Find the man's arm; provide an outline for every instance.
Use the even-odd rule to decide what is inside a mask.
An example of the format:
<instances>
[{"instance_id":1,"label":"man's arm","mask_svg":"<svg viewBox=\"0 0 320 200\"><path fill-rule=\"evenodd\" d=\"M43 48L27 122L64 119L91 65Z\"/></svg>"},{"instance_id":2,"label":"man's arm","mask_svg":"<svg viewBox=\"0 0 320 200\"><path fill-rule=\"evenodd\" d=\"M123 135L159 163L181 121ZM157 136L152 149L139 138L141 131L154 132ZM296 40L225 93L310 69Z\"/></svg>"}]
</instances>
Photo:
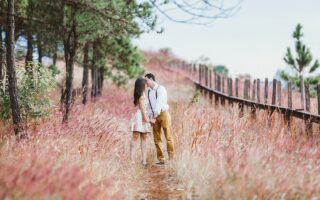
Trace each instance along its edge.
<instances>
[{"instance_id":1,"label":"man's arm","mask_svg":"<svg viewBox=\"0 0 320 200\"><path fill-rule=\"evenodd\" d=\"M155 109L154 113L155 111L155 117L157 117L160 113L163 105L167 103L167 93L166 89L162 86L160 86L157 91L157 96Z\"/></svg>"}]
</instances>

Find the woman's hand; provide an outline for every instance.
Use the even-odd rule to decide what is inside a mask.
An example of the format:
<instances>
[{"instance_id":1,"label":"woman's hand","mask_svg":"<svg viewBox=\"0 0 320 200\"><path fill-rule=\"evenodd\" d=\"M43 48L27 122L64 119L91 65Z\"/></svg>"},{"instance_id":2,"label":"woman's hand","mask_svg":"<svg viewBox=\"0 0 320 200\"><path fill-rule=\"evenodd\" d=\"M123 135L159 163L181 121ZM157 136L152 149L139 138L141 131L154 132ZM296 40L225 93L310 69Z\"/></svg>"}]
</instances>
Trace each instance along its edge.
<instances>
[{"instance_id":1,"label":"woman's hand","mask_svg":"<svg viewBox=\"0 0 320 200\"><path fill-rule=\"evenodd\" d=\"M152 124L154 124L156 120L155 118L150 118L149 122Z\"/></svg>"},{"instance_id":2,"label":"woman's hand","mask_svg":"<svg viewBox=\"0 0 320 200\"><path fill-rule=\"evenodd\" d=\"M145 123L149 123L150 122L149 118L145 117L144 116L142 121Z\"/></svg>"}]
</instances>

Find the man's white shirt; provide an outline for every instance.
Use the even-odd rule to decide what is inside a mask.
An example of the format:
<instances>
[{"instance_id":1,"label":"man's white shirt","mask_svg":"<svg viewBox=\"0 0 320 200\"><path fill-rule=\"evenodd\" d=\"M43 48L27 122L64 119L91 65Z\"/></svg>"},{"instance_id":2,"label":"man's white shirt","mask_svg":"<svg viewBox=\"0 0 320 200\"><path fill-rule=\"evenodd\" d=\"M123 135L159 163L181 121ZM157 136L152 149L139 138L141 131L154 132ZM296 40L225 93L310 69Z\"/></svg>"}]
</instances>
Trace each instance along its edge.
<instances>
[{"instance_id":1,"label":"man's white shirt","mask_svg":"<svg viewBox=\"0 0 320 200\"><path fill-rule=\"evenodd\" d=\"M167 93L166 89L162 86L157 84L156 83L154 87L149 89L147 94L149 103L152 108L148 109L149 116L157 117L162 111L167 111L169 108L169 106L167 102Z\"/></svg>"}]
</instances>

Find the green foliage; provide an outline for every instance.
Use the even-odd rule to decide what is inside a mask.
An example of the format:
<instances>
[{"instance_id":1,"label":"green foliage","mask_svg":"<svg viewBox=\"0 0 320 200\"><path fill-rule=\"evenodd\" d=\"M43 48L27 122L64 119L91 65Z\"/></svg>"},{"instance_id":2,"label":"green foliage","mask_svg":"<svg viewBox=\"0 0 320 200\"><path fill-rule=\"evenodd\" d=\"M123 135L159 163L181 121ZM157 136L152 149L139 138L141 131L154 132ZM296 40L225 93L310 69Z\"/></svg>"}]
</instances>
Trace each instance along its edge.
<instances>
[{"instance_id":1,"label":"green foliage","mask_svg":"<svg viewBox=\"0 0 320 200\"><path fill-rule=\"evenodd\" d=\"M108 47L108 51L107 55L111 58L111 66L107 67L106 72L107 76L111 78L113 82L120 86L126 84L128 80L143 75L145 69L140 65L144 60L144 56L137 48L133 46L129 38L123 37L114 40L110 42L110 46Z\"/></svg>"},{"instance_id":2,"label":"green foliage","mask_svg":"<svg viewBox=\"0 0 320 200\"><path fill-rule=\"evenodd\" d=\"M56 65L51 65L47 68L51 71L52 77L54 77L59 74L60 74L60 69L59 71Z\"/></svg>"},{"instance_id":3,"label":"green foliage","mask_svg":"<svg viewBox=\"0 0 320 200\"><path fill-rule=\"evenodd\" d=\"M305 68L309 67L313 59L309 48L306 47L301 40L302 36L303 38L302 27L299 23L296 27L295 31L293 33L293 37L295 40L295 44L296 58L294 58L294 56L291 50L288 46L287 51L284 60L287 64L300 73L302 73L303 72ZM318 67L319 67L319 63L316 59L314 63L310 68L309 73L315 72Z\"/></svg>"},{"instance_id":4,"label":"green foliage","mask_svg":"<svg viewBox=\"0 0 320 200\"><path fill-rule=\"evenodd\" d=\"M22 67L17 67L17 78L18 98L20 105L23 118L35 118L47 115L50 108L51 104L49 97L49 92L51 88L55 85L55 80L52 71L48 68L38 64L33 63L29 63L29 65L32 65L32 71L26 71L26 69ZM10 102L8 88L6 86L0 89L0 119L5 120L9 119L11 116Z\"/></svg>"},{"instance_id":5,"label":"green foliage","mask_svg":"<svg viewBox=\"0 0 320 200\"><path fill-rule=\"evenodd\" d=\"M15 59L16 59L20 61L24 59L25 57L25 51L21 49L17 49L17 51L15 53Z\"/></svg>"},{"instance_id":6,"label":"green foliage","mask_svg":"<svg viewBox=\"0 0 320 200\"><path fill-rule=\"evenodd\" d=\"M228 68L226 66L222 65L217 65L213 67L213 71L217 73L218 74L222 74L226 76L228 76L229 72Z\"/></svg>"},{"instance_id":7,"label":"green foliage","mask_svg":"<svg viewBox=\"0 0 320 200\"><path fill-rule=\"evenodd\" d=\"M312 96L316 95L316 88L317 84L320 84L320 76L315 74L317 69L319 68L319 63L316 59L312 65L311 64L313 59L309 48L306 47L301 40L303 36L301 24L298 24L295 30L291 36L295 39L295 46L296 56L295 58L290 48L288 46L284 61L296 72L282 70L278 73L279 77L283 80L292 82L293 89L300 90L301 80L299 75L304 76L304 70L309 67L311 68L307 72L307 76L304 80L304 84L309 84L310 88L310 93Z\"/></svg>"},{"instance_id":8,"label":"green foliage","mask_svg":"<svg viewBox=\"0 0 320 200\"><path fill-rule=\"evenodd\" d=\"M126 1L118 0L110 1L98 0L93 2L88 0L83 2L91 5L92 9L82 8L83 12L77 13L77 20L79 40L81 48L88 43L94 44L97 54L92 56L93 52L89 52L89 57L93 58L95 67L102 68L106 76L119 86L126 84L129 79L135 78L143 74L144 70L141 64L144 59L142 53L132 44L131 39L134 37L138 37L144 30L148 29L152 30L155 26L156 22L156 18L152 11L152 6L147 2Z\"/></svg>"},{"instance_id":9,"label":"green foliage","mask_svg":"<svg viewBox=\"0 0 320 200\"><path fill-rule=\"evenodd\" d=\"M297 73L293 75L288 72L289 71L282 70L278 72L278 76L283 80L286 81L290 81L294 90L300 90L300 81L301 81L298 74ZM317 85L320 84L320 76L318 75L309 75L309 76L305 78L304 82L309 85L310 93L310 94L312 97L316 96L317 92Z\"/></svg>"}]
</instances>

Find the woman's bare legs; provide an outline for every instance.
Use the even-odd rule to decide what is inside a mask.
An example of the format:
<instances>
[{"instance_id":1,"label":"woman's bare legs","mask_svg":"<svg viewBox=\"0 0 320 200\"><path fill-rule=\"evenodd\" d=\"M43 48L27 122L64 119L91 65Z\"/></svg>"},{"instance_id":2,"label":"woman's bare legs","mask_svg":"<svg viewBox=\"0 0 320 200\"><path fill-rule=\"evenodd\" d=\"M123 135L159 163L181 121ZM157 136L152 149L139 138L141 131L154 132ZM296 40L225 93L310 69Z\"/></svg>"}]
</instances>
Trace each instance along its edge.
<instances>
[{"instance_id":1,"label":"woman's bare legs","mask_svg":"<svg viewBox=\"0 0 320 200\"><path fill-rule=\"evenodd\" d=\"M146 147L146 143L147 133L142 133L140 134L141 144L140 142L141 150L142 160L142 164L145 165L147 164L146 159L146 155L147 153L146 150L147 152Z\"/></svg>"},{"instance_id":2,"label":"woman's bare legs","mask_svg":"<svg viewBox=\"0 0 320 200\"><path fill-rule=\"evenodd\" d=\"M136 147L136 144L140 134L139 132L133 132L133 135L132 140L130 146L130 156L131 162L134 162L134 155Z\"/></svg>"}]
</instances>

